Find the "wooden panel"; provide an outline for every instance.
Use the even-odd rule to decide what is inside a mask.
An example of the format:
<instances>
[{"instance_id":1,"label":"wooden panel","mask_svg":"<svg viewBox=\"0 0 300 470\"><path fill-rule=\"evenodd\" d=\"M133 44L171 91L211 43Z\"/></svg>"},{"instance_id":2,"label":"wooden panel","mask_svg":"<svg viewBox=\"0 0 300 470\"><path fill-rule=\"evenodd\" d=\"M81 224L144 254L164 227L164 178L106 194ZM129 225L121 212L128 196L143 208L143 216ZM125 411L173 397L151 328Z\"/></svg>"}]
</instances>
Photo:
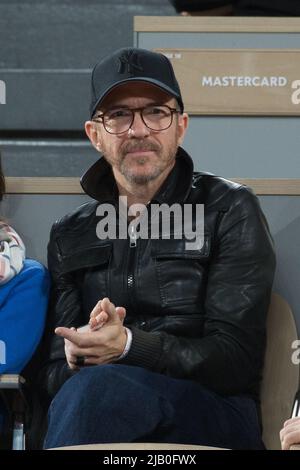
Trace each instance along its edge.
<instances>
[{"instance_id":1,"label":"wooden panel","mask_svg":"<svg viewBox=\"0 0 300 470\"><path fill-rule=\"evenodd\" d=\"M134 19L134 31L139 32L225 32L238 33L243 32L272 33L296 33L300 32L300 18L284 17L280 18L268 17L205 17L155 16L136 16Z\"/></svg>"},{"instance_id":2,"label":"wooden panel","mask_svg":"<svg viewBox=\"0 0 300 470\"><path fill-rule=\"evenodd\" d=\"M257 195L300 195L300 179L273 179L259 178L255 179L243 178L232 178L232 180L241 184L244 184L252 188Z\"/></svg>"},{"instance_id":3,"label":"wooden panel","mask_svg":"<svg viewBox=\"0 0 300 470\"><path fill-rule=\"evenodd\" d=\"M84 193L80 185L79 178L57 177L5 177L6 185L6 192L12 194L79 194Z\"/></svg>"},{"instance_id":4,"label":"wooden panel","mask_svg":"<svg viewBox=\"0 0 300 470\"><path fill-rule=\"evenodd\" d=\"M156 50L166 55L171 61L181 88L186 110L189 114L214 115L300 115L300 49L295 50L285 49L214 49L167 49L161 48Z\"/></svg>"},{"instance_id":5,"label":"wooden panel","mask_svg":"<svg viewBox=\"0 0 300 470\"><path fill-rule=\"evenodd\" d=\"M84 194L79 182L79 178L45 177L41 178L19 177L6 177L7 194ZM256 194L261 195L300 195L300 179L264 179L258 178L252 179L246 178L232 178L232 180L249 186L253 189Z\"/></svg>"}]
</instances>

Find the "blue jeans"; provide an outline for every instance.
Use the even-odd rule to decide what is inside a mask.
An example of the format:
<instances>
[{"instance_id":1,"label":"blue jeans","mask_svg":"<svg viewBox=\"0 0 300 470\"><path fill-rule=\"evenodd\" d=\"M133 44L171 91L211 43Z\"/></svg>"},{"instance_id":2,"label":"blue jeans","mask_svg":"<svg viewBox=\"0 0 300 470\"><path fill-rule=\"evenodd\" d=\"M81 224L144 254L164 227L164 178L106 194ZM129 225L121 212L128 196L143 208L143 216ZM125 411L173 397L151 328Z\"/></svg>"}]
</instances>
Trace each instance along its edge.
<instances>
[{"instance_id":1,"label":"blue jeans","mask_svg":"<svg viewBox=\"0 0 300 470\"><path fill-rule=\"evenodd\" d=\"M50 406L49 413L49 426L44 444L44 448L83 444L125 442L161 442L205 445L237 449L263 449L263 444L261 438L255 403L249 398L240 396L222 397L195 382L189 380L175 379L137 367L114 364L110 365L86 367L67 381L56 395Z\"/></svg>"}]
</instances>

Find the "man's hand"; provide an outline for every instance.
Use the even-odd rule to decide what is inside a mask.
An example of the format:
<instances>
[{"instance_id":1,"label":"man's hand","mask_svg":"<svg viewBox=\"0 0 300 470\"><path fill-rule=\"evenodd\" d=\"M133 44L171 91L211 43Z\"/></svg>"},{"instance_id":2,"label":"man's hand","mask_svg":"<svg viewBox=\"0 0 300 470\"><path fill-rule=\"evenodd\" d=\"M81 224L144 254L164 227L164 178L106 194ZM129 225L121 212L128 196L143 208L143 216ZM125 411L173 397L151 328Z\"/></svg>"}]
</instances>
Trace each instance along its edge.
<instances>
[{"instance_id":1,"label":"man's hand","mask_svg":"<svg viewBox=\"0 0 300 470\"><path fill-rule=\"evenodd\" d=\"M99 301L94 308L91 313L90 316L89 324L92 330L101 328L108 320L109 316L109 313L105 311L105 308L109 308L109 306L108 302L112 305L113 305L109 300L108 298L104 298L104 299ZM123 322L125 318L126 314L126 311L124 307L116 307L116 311L119 316L120 320Z\"/></svg>"},{"instance_id":2,"label":"man's hand","mask_svg":"<svg viewBox=\"0 0 300 470\"><path fill-rule=\"evenodd\" d=\"M289 450L290 446L294 444L300 444L300 417L296 417L285 421L283 429L281 429L280 434L280 438L281 442L282 450Z\"/></svg>"},{"instance_id":3,"label":"man's hand","mask_svg":"<svg viewBox=\"0 0 300 470\"><path fill-rule=\"evenodd\" d=\"M111 363L121 355L126 345L127 335L123 322L126 312L123 307L116 308L112 302L107 297L100 302L96 306L93 310L94 314L93 318L100 316L99 322L103 323L102 328L94 331L79 333L73 328L57 327L54 332L65 339L65 353L68 364L71 369L77 369L76 361L77 357L84 357L84 365L97 365Z\"/></svg>"}]
</instances>

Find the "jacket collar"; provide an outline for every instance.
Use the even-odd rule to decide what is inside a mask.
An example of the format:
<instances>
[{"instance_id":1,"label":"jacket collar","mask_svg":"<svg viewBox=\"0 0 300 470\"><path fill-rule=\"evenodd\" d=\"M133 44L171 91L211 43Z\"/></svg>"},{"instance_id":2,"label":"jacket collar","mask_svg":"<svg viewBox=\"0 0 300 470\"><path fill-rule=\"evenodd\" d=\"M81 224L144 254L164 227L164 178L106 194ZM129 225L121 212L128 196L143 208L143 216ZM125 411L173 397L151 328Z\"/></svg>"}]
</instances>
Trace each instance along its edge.
<instances>
[{"instance_id":1,"label":"jacket collar","mask_svg":"<svg viewBox=\"0 0 300 470\"><path fill-rule=\"evenodd\" d=\"M161 204L164 203L171 205L176 202L180 203L185 201L190 191L193 178L193 161L186 151L179 146L176 157L176 163L159 190L152 200ZM118 197L118 190L110 164L106 161L104 157L100 157L83 175L80 180L81 185L85 193L101 203L106 202L116 202Z\"/></svg>"}]
</instances>

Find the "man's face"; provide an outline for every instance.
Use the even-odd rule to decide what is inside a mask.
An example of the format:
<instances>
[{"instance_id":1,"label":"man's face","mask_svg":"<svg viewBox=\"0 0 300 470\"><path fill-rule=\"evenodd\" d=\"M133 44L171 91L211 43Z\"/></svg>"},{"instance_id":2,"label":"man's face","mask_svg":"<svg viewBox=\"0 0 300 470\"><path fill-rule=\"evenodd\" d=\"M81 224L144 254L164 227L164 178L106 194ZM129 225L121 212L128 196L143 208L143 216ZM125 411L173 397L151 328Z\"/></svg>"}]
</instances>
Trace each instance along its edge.
<instances>
[{"instance_id":1,"label":"man's face","mask_svg":"<svg viewBox=\"0 0 300 470\"><path fill-rule=\"evenodd\" d=\"M140 113L136 112L132 126L127 132L117 135L109 134L104 128L102 123L86 122L86 130L89 137L96 148L103 153L106 159L111 165L117 181L124 178L130 184L142 185L155 180L163 174L167 175L175 163L176 152L183 139L187 125L187 115L174 114L172 124L168 129L161 131L149 130L142 120ZM105 112L113 107L138 108L153 104L160 105L166 104L172 108L180 109L175 99L157 87L143 82L132 82L120 86L105 98L101 106L100 112Z\"/></svg>"}]
</instances>

